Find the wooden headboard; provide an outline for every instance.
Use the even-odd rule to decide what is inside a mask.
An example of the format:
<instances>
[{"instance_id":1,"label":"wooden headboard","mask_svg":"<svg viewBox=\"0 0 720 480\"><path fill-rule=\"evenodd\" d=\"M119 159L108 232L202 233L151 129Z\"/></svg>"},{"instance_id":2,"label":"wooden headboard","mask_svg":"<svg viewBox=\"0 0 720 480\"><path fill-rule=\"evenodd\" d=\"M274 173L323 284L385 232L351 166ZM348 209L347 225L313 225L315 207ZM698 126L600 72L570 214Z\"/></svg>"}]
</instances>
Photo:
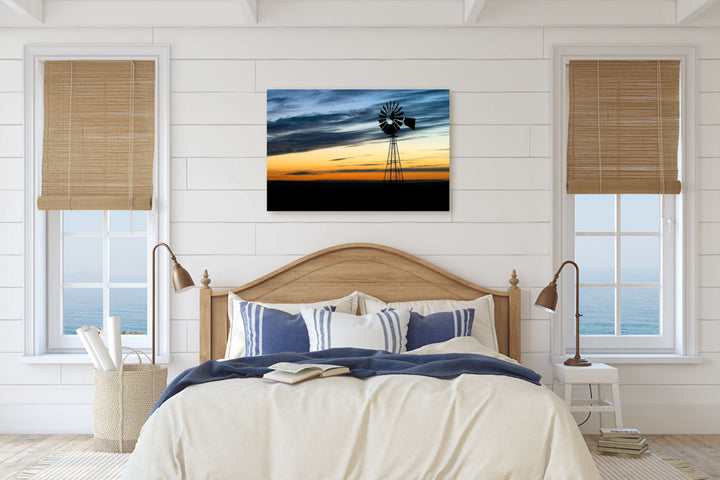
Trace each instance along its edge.
<instances>
[{"instance_id":1,"label":"wooden headboard","mask_svg":"<svg viewBox=\"0 0 720 480\"><path fill-rule=\"evenodd\" d=\"M306 256L254 281L233 289L215 292L209 287L210 279L206 270L202 280L203 286L200 290L200 361L224 358L229 328L228 311L228 293L233 292L245 300L272 303L307 303L342 297L359 290L388 302L441 299L470 300L489 293L494 296L495 322L500 352L520 362L520 291L516 274L513 269L509 289L505 291L492 290L473 284L409 254L389 247L375 244L354 243L334 246Z\"/></svg>"}]
</instances>

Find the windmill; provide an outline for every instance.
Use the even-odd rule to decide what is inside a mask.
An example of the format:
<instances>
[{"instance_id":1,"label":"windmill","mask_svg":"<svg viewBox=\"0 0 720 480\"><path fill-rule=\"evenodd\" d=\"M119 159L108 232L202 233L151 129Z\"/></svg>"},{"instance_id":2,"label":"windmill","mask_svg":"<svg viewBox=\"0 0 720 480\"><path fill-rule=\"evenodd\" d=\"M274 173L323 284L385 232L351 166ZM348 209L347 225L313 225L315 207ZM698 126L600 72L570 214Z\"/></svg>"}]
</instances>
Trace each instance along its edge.
<instances>
[{"instance_id":1,"label":"windmill","mask_svg":"<svg viewBox=\"0 0 720 480\"><path fill-rule=\"evenodd\" d=\"M405 117L403 110L399 103L395 101L391 101L384 104L380 110L378 118L379 125L382 131L390 137L384 177L383 181L390 183L404 183L404 178L397 141L397 133L403 124L412 130L415 130L415 118Z\"/></svg>"}]
</instances>

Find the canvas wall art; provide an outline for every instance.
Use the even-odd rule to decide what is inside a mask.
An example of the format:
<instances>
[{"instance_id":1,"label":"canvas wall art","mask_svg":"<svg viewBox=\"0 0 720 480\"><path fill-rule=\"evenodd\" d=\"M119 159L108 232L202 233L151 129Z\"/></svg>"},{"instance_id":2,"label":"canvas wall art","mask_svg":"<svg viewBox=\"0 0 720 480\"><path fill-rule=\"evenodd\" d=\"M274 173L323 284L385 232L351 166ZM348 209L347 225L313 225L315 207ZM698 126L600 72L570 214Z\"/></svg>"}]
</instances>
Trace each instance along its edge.
<instances>
[{"instance_id":1,"label":"canvas wall art","mask_svg":"<svg viewBox=\"0 0 720 480\"><path fill-rule=\"evenodd\" d=\"M269 211L449 211L449 90L267 90L267 203Z\"/></svg>"}]
</instances>

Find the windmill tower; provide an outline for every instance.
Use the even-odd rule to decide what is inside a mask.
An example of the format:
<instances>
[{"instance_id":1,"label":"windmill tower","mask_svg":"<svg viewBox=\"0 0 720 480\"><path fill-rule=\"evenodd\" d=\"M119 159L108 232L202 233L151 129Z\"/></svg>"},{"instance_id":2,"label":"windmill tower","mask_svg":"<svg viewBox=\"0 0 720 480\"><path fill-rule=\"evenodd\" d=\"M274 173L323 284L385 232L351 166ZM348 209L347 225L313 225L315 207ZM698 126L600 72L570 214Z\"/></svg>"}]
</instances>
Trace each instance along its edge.
<instances>
[{"instance_id":1,"label":"windmill tower","mask_svg":"<svg viewBox=\"0 0 720 480\"><path fill-rule=\"evenodd\" d=\"M399 150L397 143L397 133L403 124L412 130L415 130L415 118L405 117L403 110L399 103L394 101L391 101L384 104L380 110L378 120L381 130L390 137L383 183L404 183L404 179Z\"/></svg>"}]
</instances>

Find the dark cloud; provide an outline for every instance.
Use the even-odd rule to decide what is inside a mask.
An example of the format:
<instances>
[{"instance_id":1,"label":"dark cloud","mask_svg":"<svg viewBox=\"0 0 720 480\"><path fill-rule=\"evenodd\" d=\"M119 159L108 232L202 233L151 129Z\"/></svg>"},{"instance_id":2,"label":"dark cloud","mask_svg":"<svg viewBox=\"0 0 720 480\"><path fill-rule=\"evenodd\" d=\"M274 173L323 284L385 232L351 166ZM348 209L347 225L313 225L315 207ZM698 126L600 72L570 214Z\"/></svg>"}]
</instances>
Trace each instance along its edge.
<instances>
[{"instance_id":1,"label":"dark cloud","mask_svg":"<svg viewBox=\"0 0 720 480\"><path fill-rule=\"evenodd\" d=\"M287 173L284 175L297 176L301 176L320 175L330 173L368 173L385 172L385 167L381 168L359 169L341 169L318 171L296 171ZM449 167L403 167L403 172L445 172L449 171Z\"/></svg>"},{"instance_id":2,"label":"dark cloud","mask_svg":"<svg viewBox=\"0 0 720 480\"><path fill-rule=\"evenodd\" d=\"M447 135L449 126L448 91L391 91L361 90L356 91L340 90L276 90L268 93L267 151L269 156L310 151L317 149L339 146L354 146L369 142L386 141L388 137L380 130L377 119L380 107L387 101L397 101L402 105L405 115L416 119L416 131L405 128L400 129L399 138L408 135L416 139L439 134ZM348 110L341 110L346 105Z\"/></svg>"},{"instance_id":3,"label":"dark cloud","mask_svg":"<svg viewBox=\"0 0 720 480\"><path fill-rule=\"evenodd\" d=\"M372 156L370 154L366 154L364 155L360 155L353 157L341 157L328 160L331 162L336 162L348 160L355 160L360 158Z\"/></svg>"},{"instance_id":4,"label":"dark cloud","mask_svg":"<svg viewBox=\"0 0 720 480\"><path fill-rule=\"evenodd\" d=\"M403 166L403 172L444 172L449 171L449 167L407 167ZM353 173L376 172L384 172L386 168L382 168L362 169L344 169L330 170L322 173Z\"/></svg>"},{"instance_id":5,"label":"dark cloud","mask_svg":"<svg viewBox=\"0 0 720 480\"><path fill-rule=\"evenodd\" d=\"M268 138L267 151L268 156L311 151L316 149L340 146L350 146L362 144L368 142L379 141L376 135L369 131L318 131L310 128L305 131L296 131L291 133L276 135Z\"/></svg>"}]
</instances>

